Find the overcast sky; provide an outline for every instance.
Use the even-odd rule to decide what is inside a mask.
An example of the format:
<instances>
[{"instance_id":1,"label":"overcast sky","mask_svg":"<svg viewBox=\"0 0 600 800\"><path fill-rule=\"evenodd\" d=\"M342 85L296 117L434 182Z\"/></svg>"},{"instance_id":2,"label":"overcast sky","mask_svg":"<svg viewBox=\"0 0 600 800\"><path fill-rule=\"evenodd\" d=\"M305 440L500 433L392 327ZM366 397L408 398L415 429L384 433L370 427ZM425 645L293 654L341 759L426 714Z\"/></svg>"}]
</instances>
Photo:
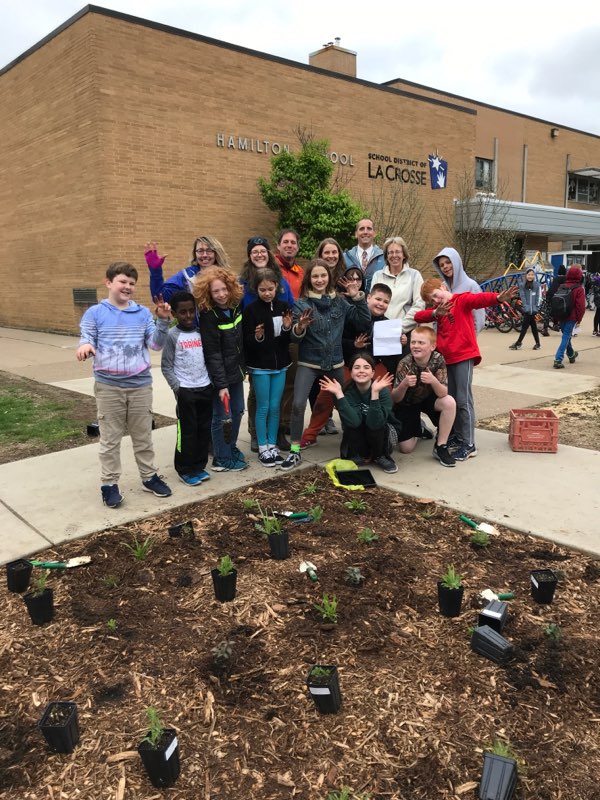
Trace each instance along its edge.
<instances>
[{"instance_id":1,"label":"overcast sky","mask_svg":"<svg viewBox=\"0 0 600 800\"><path fill-rule=\"evenodd\" d=\"M486 4L457 0L453 3L430 0L426 2L313 0L282 3L278 0L122 0L118 2L98 2L105 7L307 64L309 54L339 36L343 47L358 52L358 78L380 83L398 77L600 135L600 14L591 0L506 1ZM77 0L0 0L2 24L0 31L0 66L6 65L83 7Z\"/></svg>"}]
</instances>

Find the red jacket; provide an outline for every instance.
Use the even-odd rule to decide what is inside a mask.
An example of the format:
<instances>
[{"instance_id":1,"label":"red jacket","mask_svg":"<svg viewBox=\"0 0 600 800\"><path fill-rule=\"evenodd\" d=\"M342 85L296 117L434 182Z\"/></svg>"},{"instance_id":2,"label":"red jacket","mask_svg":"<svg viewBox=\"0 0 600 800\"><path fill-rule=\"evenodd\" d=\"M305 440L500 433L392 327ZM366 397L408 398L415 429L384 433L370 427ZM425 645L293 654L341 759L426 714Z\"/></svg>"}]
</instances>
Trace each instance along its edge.
<instances>
[{"instance_id":1,"label":"red jacket","mask_svg":"<svg viewBox=\"0 0 600 800\"><path fill-rule=\"evenodd\" d=\"M572 289L572 298L573 302L570 314L562 321L576 321L577 325L581 323L586 309L586 302L585 291L582 282L583 274L581 268L577 266L572 266L567 271L564 284L565 287Z\"/></svg>"},{"instance_id":2,"label":"red jacket","mask_svg":"<svg viewBox=\"0 0 600 800\"><path fill-rule=\"evenodd\" d=\"M472 313L472 310L496 305L498 301L498 293L484 292L477 294L467 292L461 294L453 295L451 302L451 313L446 316L433 317L433 309L420 310L416 313L414 318L417 323L437 322L437 341L436 348L444 358L448 366L465 360L474 359L475 366L481 362L481 356L478 346Z\"/></svg>"}]
</instances>

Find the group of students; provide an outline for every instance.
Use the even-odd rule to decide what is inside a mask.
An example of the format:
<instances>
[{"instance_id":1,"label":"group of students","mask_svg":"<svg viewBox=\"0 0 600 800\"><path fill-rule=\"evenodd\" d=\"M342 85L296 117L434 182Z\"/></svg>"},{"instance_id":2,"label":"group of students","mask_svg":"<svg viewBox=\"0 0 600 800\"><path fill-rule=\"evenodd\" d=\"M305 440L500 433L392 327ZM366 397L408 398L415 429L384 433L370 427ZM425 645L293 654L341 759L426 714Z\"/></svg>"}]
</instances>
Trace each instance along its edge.
<instances>
[{"instance_id":1,"label":"group of students","mask_svg":"<svg viewBox=\"0 0 600 800\"><path fill-rule=\"evenodd\" d=\"M155 468L151 434L151 382L149 349L163 349L161 369L176 397L177 431L174 468L183 482L193 487L211 478L207 468L211 443L213 472L244 470L248 460L237 446L244 405L243 380L250 375L252 404L250 432L255 437L260 465L290 470L301 462L301 450L313 444L336 406L342 423L341 456L362 464L372 462L390 474L398 470L391 454L397 441L401 452L409 454L424 435L420 412L427 413L437 429L433 455L448 468L475 455L472 369L482 359L477 344L478 310L513 297L516 289L486 294L468 285L458 252L448 247L433 260L438 277L420 283L420 310L413 312L415 327L401 336L408 355L373 356L373 325L385 319L394 291L380 274L346 259L336 240L326 238L305 270L295 263L299 235L287 229L279 234L277 254L272 253L267 239L258 235L247 241L248 258L239 277L230 269L223 246L211 236L198 237L193 244L191 266L164 280L164 259L153 242L144 249L157 316L156 325L149 311L132 300L138 273L133 266L120 262L110 265L105 276L109 298L87 310L81 321L81 339L77 359L95 356L94 371L100 433L101 491L106 506L117 507L123 500L119 487L121 437L128 428L144 489L164 498L172 492ZM291 398L288 443L281 416L286 390ZM307 429L303 425L308 399L312 398L312 417ZM400 236L385 242L384 251L393 243L408 251ZM170 313L177 324L169 328Z\"/></svg>"}]
</instances>

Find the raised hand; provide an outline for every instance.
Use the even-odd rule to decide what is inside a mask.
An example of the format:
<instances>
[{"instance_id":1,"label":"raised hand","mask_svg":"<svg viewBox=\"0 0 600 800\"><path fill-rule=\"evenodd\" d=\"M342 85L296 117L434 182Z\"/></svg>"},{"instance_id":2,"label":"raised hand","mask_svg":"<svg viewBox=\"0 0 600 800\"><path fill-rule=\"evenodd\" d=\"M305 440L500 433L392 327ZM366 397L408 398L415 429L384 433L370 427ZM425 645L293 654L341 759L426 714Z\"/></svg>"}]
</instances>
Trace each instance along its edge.
<instances>
[{"instance_id":1,"label":"raised hand","mask_svg":"<svg viewBox=\"0 0 600 800\"><path fill-rule=\"evenodd\" d=\"M296 326L301 334L313 321L312 309L305 309L301 314L297 321Z\"/></svg>"},{"instance_id":2,"label":"raised hand","mask_svg":"<svg viewBox=\"0 0 600 800\"><path fill-rule=\"evenodd\" d=\"M76 356L77 360L82 361L86 360L89 356L95 356L96 352L92 344L87 343L80 346L76 351Z\"/></svg>"},{"instance_id":3,"label":"raised hand","mask_svg":"<svg viewBox=\"0 0 600 800\"><path fill-rule=\"evenodd\" d=\"M344 396L342 387L338 381L327 376L323 376L320 380L319 383L321 390L327 391L333 394L336 398L340 399Z\"/></svg>"},{"instance_id":4,"label":"raised hand","mask_svg":"<svg viewBox=\"0 0 600 800\"><path fill-rule=\"evenodd\" d=\"M144 255L147 265L151 269L160 269L168 255L161 256L157 251L157 242L147 242L144 251Z\"/></svg>"},{"instance_id":5,"label":"raised hand","mask_svg":"<svg viewBox=\"0 0 600 800\"><path fill-rule=\"evenodd\" d=\"M292 309L288 308L282 315L282 326L284 330L289 331L291 327L292 323Z\"/></svg>"},{"instance_id":6,"label":"raised hand","mask_svg":"<svg viewBox=\"0 0 600 800\"><path fill-rule=\"evenodd\" d=\"M451 314L452 306L452 300L446 300L435 307L435 316L439 317L440 316L447 316Z\"/></svg>"},{"instance_id":7,"label":"raised hand","mask_svg":"<svg viewBox=\"0 0 600 800\"><path fill-rule=\"evenodd\" d=\"M338 281L338 285L344 290L343 293L344 294L351 298L357 296L360 291L360 285L358 282L350 281L343 275Z\"/></svg>"},{"instance_id":8,"label":"raised hand","mask_svg":"<svg viewBox=\"0 0 600 800\"><path fill-rule=\"evenodd\" d=\"M164 301L162 294L157 297L153 297L153 301L156 305L156 314L159 319L167 320L170 319L171 311L170 305Z\"/></svg>"},{"instance_id":9,"label":"raised hand","mask_svg":"<svg viewBox=\"0 0 600 800\"><path fill-rule=\"evenodd\" d=\"M518 288L515 284L513 286L501 292L497 295L497 301L500 303L508 301L514 298L518 293Z\"/></svg>"},{"instance_id":10,"label":"raised hand","mask_svg":"<svg viewBox=\"0 0 600 800\"><path fill-rule=\"evenodd\" d=\"M371 386L372 393L375 393L379 394L383 388L389 388L393 385L394 377L390 373L386 373L385 375L379 378L374 379Z\"/></svg>"},{"instance_id":11,"label":"raised hand","mask_svg":"<svg viewBox=\"0 0 600 800\"><path fill-rule=\"evenodd\" d=\"M355 348L360 349L366 348L368 345L370 340L369 336L365 333L361 333L355 337L354 344Z\"/></svg>"}]
</instances>

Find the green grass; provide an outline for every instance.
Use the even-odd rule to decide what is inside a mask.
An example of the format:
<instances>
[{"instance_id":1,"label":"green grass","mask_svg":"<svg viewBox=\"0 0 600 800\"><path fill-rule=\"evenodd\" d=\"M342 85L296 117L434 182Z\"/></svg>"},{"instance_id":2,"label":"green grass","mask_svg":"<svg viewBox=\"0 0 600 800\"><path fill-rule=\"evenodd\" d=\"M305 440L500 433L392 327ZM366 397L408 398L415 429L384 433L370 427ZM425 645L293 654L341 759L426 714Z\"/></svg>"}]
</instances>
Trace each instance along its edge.
<instances>
[{"instance_id":1,"label":"green grass","mask_svg":"<svg viewBox=\"0 0 600 800\"><path fill-rule=\"evenodd\" d=\"M81 435L80 423L73 420L73 404L55 402L37 398L15 388L1 387L0 392L0 444L35 442L50 444L63 441Z\"/></svg>"}]
</instances>

